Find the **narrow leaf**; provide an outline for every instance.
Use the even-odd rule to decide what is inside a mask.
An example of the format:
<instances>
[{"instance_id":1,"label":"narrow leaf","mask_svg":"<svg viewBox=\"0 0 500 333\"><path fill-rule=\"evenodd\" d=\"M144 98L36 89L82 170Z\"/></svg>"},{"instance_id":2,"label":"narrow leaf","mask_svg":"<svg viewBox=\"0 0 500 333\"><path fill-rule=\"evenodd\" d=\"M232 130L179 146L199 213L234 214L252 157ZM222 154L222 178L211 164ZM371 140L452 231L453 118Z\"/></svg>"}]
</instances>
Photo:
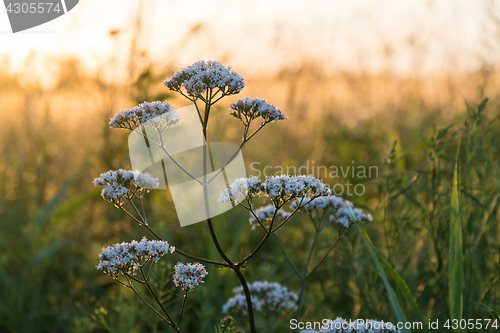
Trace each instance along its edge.
<instances>
[{"instance_id":1,"label":"narrow leaf","mask_svg":"<svg viewBox=\"0 0 500 333\"><path fill-rule=\"evenodd\" d=\"M391 276L395 283L398 288L404 297L407 303L411 309L414 315L422 324L423 331L427 333L431 333L428 328L419 308L410 291L406 283L401 277L383 257L377 252L377 255L382 264ZM361 228L366 237L370 243L371 246L374 247L365 229Z\"/></svg>"},{"instance_id":2,"label":"narrow leaf","mask_svg":"<svg viewBox=\"0 0 500 333\"><path fill-rule=\"evenodd\" d=\"M451 204L450 234L449 277L449 302L451 319L457 319L459 322L462 318L463 298L463 253L462 232L461 228L460 215L458 181L458 163L460 147L460 140L459 142L456 157L455 168L453 178ZM456 332L460 332L460 328L454 331Z\"/></svg>"},{"instance_id":3,"label":"narrow leaf","mask_svg":"<svg viewBox=\"0 0 500 333\"><path fill-rule=\"evenodd\" d=\"M52 213L53 213L63 200L65 200L67 196L67 192L69 189L74 179L70 179L66 180L64 184L52 199L42 210L37 216L34 223L34 227L41 227L50 217Z\"/></svg>"},{"instance_id":4,"label":"narrow leaf","mask_svg":"<svg viewBox=\"0 0 500 333\"><path fill-rule=\"evenodd\" d=\"M389 296L389 298L397 318L398 322L405 323L407 322L406 318L397 298L390 284L389 283L385 273L379 260L374 248L369 240L354 217L353 211L351 214L362 236L363 241L364 241L373 260L374 261L378 271L381 276ZM402 328L401 331L403 333L412 333L409 329Z\"/></svg>"}]
</instances>

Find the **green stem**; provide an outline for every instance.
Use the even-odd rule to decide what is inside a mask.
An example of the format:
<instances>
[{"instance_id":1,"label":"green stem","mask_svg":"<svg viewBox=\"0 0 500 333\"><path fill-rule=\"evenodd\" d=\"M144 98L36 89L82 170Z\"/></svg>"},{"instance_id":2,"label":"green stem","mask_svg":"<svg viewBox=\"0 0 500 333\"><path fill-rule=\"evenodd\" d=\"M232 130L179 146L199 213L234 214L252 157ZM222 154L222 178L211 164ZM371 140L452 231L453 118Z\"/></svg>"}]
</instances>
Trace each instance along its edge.
<instances>
[{"instance_id":1,"label":"green stem","mask_svg":"<svg viewBox=\"0 0 500 333\"><path fill-rule=\"evenodd\" d=\"M270 234L274 233L282 226L288 221L289 221L294 214L301 208L303 207L302 203L303 201L303 197L301 201L291 214L281 223L277 227L273 229L273 224L275 220L275 217L277 212L287 201L284 202L277 208L276 209L271 222L269 229L269 231L266 231L266 235L264 237L254 250L248 255L236 264L237 266L241 266L242 265L257 253L262 247ZM309 202L315 199L315 197L313 197Z\"/></svg>"},{"instance_id":2,"label":"green stem","mask_svg":"<svg viewBox=\"0 0 500 333\"><path fill-rule=\"evenodd\" d=\"M246 299L247 305L248 314L250 323L250 327L251 333L256 333L255 321L254 317L253 308L250 292L248 285L245 279L238 266L234 266L236 267L231 269L235 272L239 279L244 291Z\"/></svg>"},{"instance_id":3,"label":"green stem","mask_svg":"<svg viewBox=\"0 0 500 333\"><path fill-rule=\"evenodd\" d=\"M273 224L276 218L278 210L286 203L283 203L283 204L275 208L271 222L269 228L269 230L266 230L266 234L261 241L253 251L248 255L236 264L237 266L241 266L252 257L257 253L264 244L267 239L272 232L271 232Z\"/></svg>"},{"instance_id":4,"label":"green stem","mask_svg":"<svg viewBox=\"0 0 500 333\"><path fill-rule=\"evenodd\" d=\"M303 304L305 287L307 278L308 278L307 272L308 266L314 250L319 234L321 231L321 229L317 229L311 246L309 252L307 260L303 269L301 280L301 290L299 298L299 302L296 319L299 320Z\"/></svg>"},{"instance_id":5,"label":"green stem","mask_svg":"<svg viewBox=\"0 0 500 333\"><path fill-rule=\"evenodd\" d=\"M160 140L160 144L158 147L163 150L163 151L177 166L178 167L186 174L195 181L200 184L203 185L203 183L199 180L181 165L168 151L165 147L162 136L161 132L158 131L158 133Z\"/></svg>"},{"instance_id":6,"label":"green stem","mask_svg":"<svg viewBox=\"0 0 500 333\"><path fill-rule=\"evenodd\" d=\"M170 324L178 333L182 332L169 315L168 313L161 302L158 298L148 282L146 282L145 285L150 293L153 297L160 308L170 323ZM141 274L145 280L145 276L142 268L140 268Z\"/></svg>"},{"instance_id":7,"label":"green stem","mask_svg":"<svg viewBox=\"0 0 500 333\"><path fill-rule=\"evenodd\" d=\"M229 267L229 265L225 263L211 260L209 259L197 257L184 252L177 248L176 247L175 252L183 256L197 261L224 267ZM136 218L127 211L122 207L118 207L121 209L141 226L145 228L159 240L164 241L164 239L158 234L147 224L145 224L145 220L141 221Z\"/></svg>"},{"instance_id":8,"label":"green stem","mask_svg":"<svg viewBox=\"0 0 500 333\"><path fill-rule=\"evenodd\" d=\"M180 312L177 325L178 327L180 324L181 320L185 305L188 294L187 290L186 292L185 290L185 294L183 298L183 302L182 303Z\"/></svg>"},{"instance_id":9,"label":"green stem","mask_svg":"<svg viewBox=\"0 0 500 333\"><path fill-rule=\"evenodd\" d=\"M259 128L252 133L249 137L246 137L246 132L244 133L244 137L242 142L238 148L223 166L223 167L218 170L217 173L208 180L208 183L212 182L224 169L227 165L229 165L240 152L245 144L256 134L264 127L265 123L262 123Z\"/></svg>"},{"instance_id":10,"label":"green stem","mask_svg":"<svg viewBox=\"0 0 500 333\"><path fill-rule=\"evenodd\" d=\"M201 113L196 102L196 99L192 99L194 100L191 100L195 105L199 118L200 122L203 128L203 120L201 114Z\"/></svg>"},{"instance_id":11,"label":"green stem","mask_svg":"<svg viewBox=\"0 0 500 333\"><path fill-rule=\"evenodd\" d=\"M145 223L144 220L145 222L144 218L139 212L135 205L131 199L128 199L128 200L134 209L135 211L143 222L144 223Z\"/></svg>"},{"instance_id":12,"label":"green stem","mask_svg":"<svg viewBox=\"0 0 500 333\"><path fill-rule=\"evenodd\" d=\"M219 253L229 266L231 269L235 266L233 262L229 259L221 247L214 230L212 220L213 219L209 218L208 217L207 222L212 240Z\"/></svg>"},{"instance_id":13,"label":"green stem","mask_svg":"<svg viewBox=\"0 0 500 333\"><path fill-rule=\"evenodd\" d=\"M132 289L137 296L154 312L163 320L169 324L170 326L171 324L171 322L156 310L140 293L134 288L132 284L128 279L126 276L129 285L128 287Z\"/></svg>"},{"instance_id":14,"label":"green stem","mask_svg":"<svg viewBox=\"0 0 500 333\"><path fill-rule=\"evenodd\" d=\"M210 216L210 212L208 202L207 175L207 151L206 147L203 147L203 173L204 183L203 181L205 207L208 225L211 237L219 253L231 269L235 272L239 279L245 294L250 325L251 333L256 333L255 322L250 292L246 281L240 270L240 267L234 264L227 256L224 252L219 243L213 227L212 220ZM210 112L210 100L208 100L208 88L206 98L204 119L202 123L204 139L208 144L207 132L208 120ZM210 95L211 97L211 90Z\"/></svg>"},{"instance_id":15,"label":"green stem","mask_svg":"<svg viewBox=\"0 0 500 333\"><path fill-rule=\"evenodd\" d=\"M240 203L239 205L241 206L247 210L251 211L250 212L259 224L264 231L267 232L268 232L263 224L253 210L251 200L250 201L247 197L247 201L249 205L248 207Z\"/></svg>"},{"instance_id":16,"label":"green stem","mask_svg":"<svg viewBox=\"0 0 500 333\"><path fill-rule=\"evenodd\" d=\"M291 261L287 255L276 233L273 233L274 236L280 249L288 263L298 277L301 279L302 277L301 275L295 266Z\"/></svg>"},{"instance_id":17,"label":"green stem","mask_svg":"<svg viewBox=\"0 0 500 333\"><path fill-rule=\"evenodd\" d=\"M303 206L302 203L304 201L304 197L302 197L300 203L297 204L297 206L293 212L282 222L276 227L273 229L271 229L271 232L275 232L280 228L287 222L288 222L295 213L306 204L305 202ZM311 202L319 196L313 196L308 202L308 203ZM307 193L306 194L307 196Z\"/></svg>"},{"instance_id":18,"label":"green stem","mask_svg":"<svg viewBox=\"0 0 500 333\"><path fill-rule=\"evenodd\" d=\"M342 236L340 234L338 238L336 241L328 250L322 258L315 266L307 276L308 279L320 265L332 250L333 250L340 240Z\"/></svg>"}]
</instances>

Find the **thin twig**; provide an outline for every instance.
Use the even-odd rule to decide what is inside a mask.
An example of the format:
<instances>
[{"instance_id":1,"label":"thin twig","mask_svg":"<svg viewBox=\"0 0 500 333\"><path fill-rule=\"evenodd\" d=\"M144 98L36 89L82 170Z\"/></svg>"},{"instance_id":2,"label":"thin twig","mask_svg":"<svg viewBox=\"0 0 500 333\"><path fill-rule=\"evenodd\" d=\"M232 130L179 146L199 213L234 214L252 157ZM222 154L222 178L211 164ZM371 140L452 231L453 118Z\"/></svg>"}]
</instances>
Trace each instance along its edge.
<instances>
[{"instance_id":1,"label":"thin twig","mask_svg":"<svg viewBox=\"0 0 500 333\"><path fill-rule=\"evenodd\" d=\"M187 290L186 292L185 290L185 295L184 295L181 307L180 314L179 314L177 326L181 325L180 324L185 305L188 294Z\"/></svg>"},{"instance_id":2,"label":"thin twig","mask_svg":"<svg viewBox=\"0 0 500 333\"><path fill-rule=\"evenodd\" d=\"M255 320L253 310L253 306L249 289L246 281L240 270L240 267L234 264L227 256L224 252L219 243L213 227L212 221L210 215L208 203L206 180L207 178L207 174L206 170L207 164L206 148L203 151L203 166L204 188L205 207L207 215L207 222L212 240L218 251L230 268L235 272L239 279L244 291L246 300L251 333L256 333ZM208 119L210 112L210 101L205 102L205 109L204 120L202 124L203 128L203 134L205 139L208 143L207 132ZM208 89L206 93L208 101ZM210 94L211 96L211 89Z\"/></svg>"},{"instance_id":3,"label":"thin twig","mask_svg":"<svg viewBox=\"0 0 500 333\"><path fill-rule=\"evenodd\" d=\"M285 251L281 243L278 238L277 234L275 233L273 234L276 240L279 247L288 263L298 277L301 279L302 277L301 275L295 266L290 260Z\"/></svg>"},{"instance_id":4,"label":"thin twig","mask_svg":"<svg viewBox=\"0 0 500 333\"><path fill-rule=\"evenodd\" d=\"M199 180L198 179L198 178L193 175L180 164L168 151L165 147L162 136L160 132L158 132L160 140L160 144L162 145L158 146L158 147L163 150L171 160L187 175L198 183L202 185L205 184Z\"/></svg>"},{"instance_id":5,"label":"thin twig","mask_svg":"<svg viewBox=\"0 0 500 333\"><path fill-rule=\"evenodd\" d=\"M180 332L180 330L169 315L168 313L161 302L158 298L148 282L145 283L145 284L148 290L153 297L160 308L165 315L165 316L169 321L170 322L172 327L178 332ZM144 279L145 277L144 273L141 267L140 269L141 273L143 277Z\"/></svg>"},{"instance_id":6,"label":"thin twig","mask_svg":"<svg viewBox=\"0 0 500 333\"><path fill-rule=\"evenodd\" d=\"M129 288L131 288L142 301L150 307L160 318L166 322L171 326L172 326L170 321L161 314L145 299L133 286L131 282L130 282L127 277L127 281L129 282Z\"/></svg>"},{"instance_id":7,"label":"thin twig","mask_svg":"<svg viewBox=\"0 0 500 333\"><path fill-rule=\"evenodd\" d=\"M332 245L325 254L315 266L307 276L306 278L309 278L320 265L323 261L328 255L335 247L338 243L340 240L342 236L339 235L339 236L335 243L333 244Z\"/></svg>"}]
</instances>

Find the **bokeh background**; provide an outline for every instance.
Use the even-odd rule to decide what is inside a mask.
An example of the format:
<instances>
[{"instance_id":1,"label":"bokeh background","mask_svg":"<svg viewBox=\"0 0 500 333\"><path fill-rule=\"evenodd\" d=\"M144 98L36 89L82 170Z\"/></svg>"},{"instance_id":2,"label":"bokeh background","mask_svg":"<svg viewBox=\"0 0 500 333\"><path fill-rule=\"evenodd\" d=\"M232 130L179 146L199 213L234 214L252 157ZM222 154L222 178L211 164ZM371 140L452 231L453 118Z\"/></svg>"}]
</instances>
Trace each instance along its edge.
<instances>
[{"instance_id":1,"label":"bokeh background","mask_svg":"<svg viewBox=\"0 0 500 333\"><path fill-rule=\"evenodd\" d=\"M266 98L285 112L290 120L270 124L242 149L246 164L259 161L262 166L302 166L308 162L326 166L378 166L380 175L374 179L324 178L327 183L363 182L367 192L361 196L345 196L374 215L374 221L365 227L379 252L405 280L425 319L449 319L448 292L448 244L451 186L457 148L460 140L461 219L464 233L464 318L488 318L500 303L499 275L499 192L500 2L495 0L421 1L246 1L106 1L82 0L71 12L54 21L21 33L11 35L6 13L0 9L0 249L0 332L157 332L169 330L132 294L95 269L101 247L138 238L148 234L121 212L100 198L100 189L93 188L92 179L109 169L130 168L126 132L108 128L113 114L142 102L167 99L179 108L189 104L160 83L182 67L199 60L217 60L243 75L247 85L239 96L231 96L218 103L209 130L214 140L240 142L240 124L226 112L228 103L245 96ZM307 289L305 319L366 318L396 321L383 284L357 231L348 234L313 277ZM166 240L192 254L219 259L204 223L180 228L169 191L155 191L147 197L148 219ZM238 282L232 272L209 267L209 276L188 303L183 325L186 332L211 332L223 316L220 309ZM214 219L222 244L234 259L251 250L263 235L249 229L247 211L236 209ZM261 280L277 281L297 292L300 285L273 242L269 242L245 271L250 281ZM297 263L304 263L313 231L306 217L300 216L280 233ZM168 306L174 310L181 298L171 282L172 266L183 257L169 256L158 270L155 282ZM273 329L263 325L261 331L286 332L293 314L277 315ZM317 258L337 236L333 229L325 231L318 244ZM415 320L403 298L397 293L409 320ZM246 328L246 318L236 316L239 327ZM477 108L486 97L490 101Z\"/></svg>"}]
</instances>

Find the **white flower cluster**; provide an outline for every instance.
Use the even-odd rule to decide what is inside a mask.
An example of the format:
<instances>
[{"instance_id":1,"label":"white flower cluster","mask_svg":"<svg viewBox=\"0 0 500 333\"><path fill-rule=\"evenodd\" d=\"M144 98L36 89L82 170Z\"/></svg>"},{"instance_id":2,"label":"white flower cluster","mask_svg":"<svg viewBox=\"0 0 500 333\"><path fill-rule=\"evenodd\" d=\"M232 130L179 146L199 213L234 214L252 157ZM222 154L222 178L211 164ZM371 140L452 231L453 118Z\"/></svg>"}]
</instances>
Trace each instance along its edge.
<instances>
[{"instance_id":1,"label":"white flower cluster","mask_svg":"<svg viewBox=\"0 0 500 333\"><path fill-rule=\"evenodd\" d=\"M143 173L139 171L135 170L133 171L132 171L134 175L134 181L136 186L141 188L148 189L153 189L158 187L159 186L159 182L157 178L152 177L149 173Z\"/></svg>"},{"instance_id":2,"label":"white flower cluster","mask_svg":"<svg viewBox=\"0 0 500 333\"><path fill-rule=\"evenodd\" d=\"M191 65L185 67L178 71L171 77L166 79L163 83L167 88L173 91L180 92L183 86L186 90L187 94L192 97L199 98L204 98L206 89L212 89L219 88L224 95L237 94L243 89L245 85L243 77L231 69L231 67L226 67L216 61L199 61Z\"/></svg>"},{"instance_id":3,"label":"white flower cluster","mask_svg":"<svg viewBox=\"0 0 500 333\"><path fill-rule=\"evenodd\" d=\"M247 196L251 198L257 195L264 195L268 197L275 203L283 203L295 198L304 197L308 195L323 196L330 195L331 191L326 185L311 175L307 176L300 175L296 176L282 175L281 176L267 177L264 183L258 177L242 178L237 179L229 188L222 191L218 202L225 202L232 201L237 203L242 201Z\"/></svg>"},{"instance_id":4,"label":"white flower cluster","mask_svg":"<svg viewBox=\"0 0 500 333\"><path fill-rule=\"evenodd\" d=\"M276 211L276 214L275 219L277 222L281 222L290 216L290 213L280 208L277 212L275 207L271 204L268 205L261 207L254 212L257 217L261 223L267 222L271 222ZM250 213L249 222L252 230L255 230L256 226L258 222L254 215Z\"/></svg>"},{"instance_id":5,"label":"white flower cluster","mask_svg":"<svg viewBox=\"0 0 500 333\"><path fill-rule=\"evenodd\" d=\"M140 242L135 241L135 240L130 243L125 242L115 244L106 248L103 248L101 254L99 255L100 259L97 269L102 271L114 278L117 279L119 274L122 273L134 276L136 274L136 270L145 265L147 262L152 261L155 263L164 255L175 251L175 247L170 246L168 242L164 241L148 240L144 237Z\"/></svg>"},{"instance_id":6,"label":"white flower cluster","mask_svg":"<svg viewBox=\"0 0 500 333\"><path fill-rule=\"evenodd\" d=\"M251 297L253 309L257 311L265 310L270 311L274 311L289 312L297 309L297 302L299 298L296 293L288 291L288 289L275 282L260 281L256 281L248 285ZM231 297L224 305L222 309L224 313L241 310L246 314L247 305L245 296L243 292L243 288L241 286L233 290L235 296Z\"/></svg>"},{"instance_id":7,"label":"white flower cluster","mask_svg":"<svg viewBox=\"0 0 500 333\"><path fill-rule=\"evenodd\" d=\"M130 130L133 130L143 124L147 124L153 126L163 126L163 130L167 126L171 126L182 122L182 121L175 109L170 103L166 102L154 101L156 102L145 102L133 108L124 110L118 113L111 119L110 124L112 128L122 128Z\"/></svg>"},{"instance_id":8,"label":"white flower cluster","mask_svg":"<svg viewBox=\"0 0 500 333\"><path fill-rule=\"evenodd\" d=\"M282 176L266 177L265 188L266 186L266 194L274 201L287 201L295 198L307 196L309 194L313 194L316 196L325 196L331 194L331 190L322 182L311 175L306 176L302 175L295 176L281 175Z\"/></svg>"},{"instance_id":9,"label":"white flower cluster","mask_svg":"<svg viewBox=\"0 0 500 333\"><path fill-rule=\"evenodd\" d=\"M345 200L340 197L333 195L329 195L327 196L319 197L312 200L308 198L300 198L296 199L291 203L290 207L295 210L298 206L302 206L300 209L308 213L319 210L326 211L331 211L332 213L329 217L330 222L340 231L343 231L353 225L355 222L362 223L372 221L372 216L369 214L365 214L362 210L355 208L351 201Z\"/></svg>"},{"instance_id":10,"label":"white flower cluster","mask_svg":"<svg viewBox=\"0 0 500 333\"><path fill-rule=\"evenodd\" d=\"M174 282L177 287L181 287L184 291L189 292L193 290L199 284L204 282L203 279L208 273L205 268L205 266L199 263L189 264L185 264L179 263L174 267L175 273L173 279Z\"/></svg>"},{"instance_id":11,"label":"white flower cluster","mask_svg":"<svg viewBox=\"0 0 500 333\"><path fill-rule=\"evenodd\" d=\"M138 171L131 171L120 169L115 171L111 170L100 175L100 177L93 179L94 186L103 186L103 189L101 193L102 197L107 201L112 202L118 205L122 204L123 200L132 198L134 195L141 197L150 190L158 187L159 183L158 179L153 177L147 173L142 173Z\"/></svg>"},{"instance_id":12,"label":"white flower cluster","mask_svg":"<svg viewBox=\"0 0 500 333\"><path fill-rule=\"evenodd\" d=\"M349 322L339 317L334 320L329 320L327 324L322 326L328 326L328 328L324 328L319 331L310 330L308 331L302 331L302 333L308 332L309 333L400 333L401 331L396 329L396 326L389 322L385 322L373 320L365 320L351 321Z\"/></svg>"},{"instance_id":13,"label":"white flower cluster","mask_svg":"<svg viewBox=\"0 0 500 333\"><path fill-rule=\"evenodd\" d=\"M327 195L329 196L319 197L312 200L308 199L310 198L297 199L292 202L290 206L292 209L296 209L299 205L303 206L300 208L305 211L310 212L317 210L339 209L345 205L345 201L340 197L333 195Z\"/></svg>"},{"instance_id":14,"label":"white flower cluster","mask_svg":"<svg viewBox=\"0 0 500 333\"><path fill-rule=\"evenodd\" d=\"M239 100L235 103L230 103L230 109L228 110L233 117L240 119L245 126L250 126L251 121L259 117L263 118L265 123L270 123L268 122L288 119L282 111L278 108L271 104L269 104L267 100L256 98L245 97L245 98Z\"/></svg>"},{"instance_id":15,"label":"white flower cluster","mask_svg":"<svg viewBox=\"0 0 500 333\"><path fill-rule=\"evenodd\" d=\"M347 229L351 226L355 224L355 222L362 223L368 222L372 221L372 217L370 214L366 214L361 210L357 208L353 208L353 204L349 201L346 200L344 207L340 208L333 214L329 218L336 228L340 230Z\"/></svg>"},{"instance_id":16,"label":"white flower cluster","mask_svg":"<svg viewBox=\"0 0 500 333\"><path fill-rule=\"evenodd\" d=\"M220 202L227 202L232 201L238 203L244 200L248 195L253 196L259 193L265 189L264 185L259 178L255 177L246 178L242 177L237 179L231 184L229 188L222 191L218 200Z\"/></svg>"},{"instance_id":17,"label":"white flower cluster","mask_svg":"<svg viewBox=\"0 0 500 333\"><path fill-rule=\"evenodd\" d=\"M222 309L223 313L227 313L230 311L239 311L241 310L245 315L247 314L246 307L247 309L246 297L242 292L241 294L237 294L229 299L227 301L223 306ZM258 307L256 306L262 306L262 305L259 299L255 295L251 295L252 305L254 310L261 310L256 308Z\"/></svg>"}]
</instances>

